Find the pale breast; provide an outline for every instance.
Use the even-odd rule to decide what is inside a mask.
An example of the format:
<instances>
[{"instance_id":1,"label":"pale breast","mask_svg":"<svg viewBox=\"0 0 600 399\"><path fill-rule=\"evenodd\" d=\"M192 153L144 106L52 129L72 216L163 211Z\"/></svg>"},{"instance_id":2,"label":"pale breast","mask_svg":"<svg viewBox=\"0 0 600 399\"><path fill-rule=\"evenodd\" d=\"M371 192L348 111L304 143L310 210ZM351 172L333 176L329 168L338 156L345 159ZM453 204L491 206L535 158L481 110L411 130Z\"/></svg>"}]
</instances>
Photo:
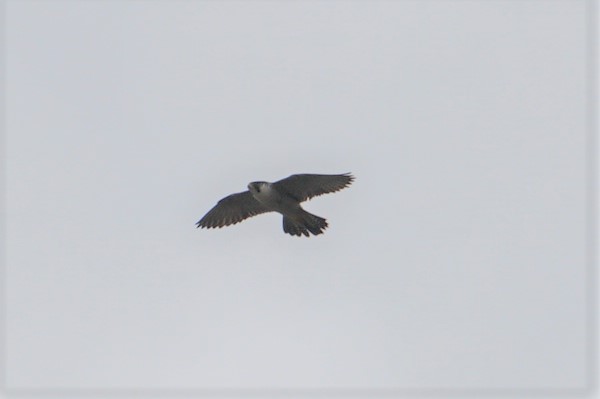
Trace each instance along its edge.
<instances>
[{"instance_id":1,"label":"pale breast","mask_svg":"<svg viewBox=\"0 0 600 399\"><path fill-rule=\"evenodd\" d=\"M262 185L260 188L260 192L254 192L252 193L256 200L266 205L275 204L278 200L280 196L270 185Z\"/></svg>"}]
</instances>

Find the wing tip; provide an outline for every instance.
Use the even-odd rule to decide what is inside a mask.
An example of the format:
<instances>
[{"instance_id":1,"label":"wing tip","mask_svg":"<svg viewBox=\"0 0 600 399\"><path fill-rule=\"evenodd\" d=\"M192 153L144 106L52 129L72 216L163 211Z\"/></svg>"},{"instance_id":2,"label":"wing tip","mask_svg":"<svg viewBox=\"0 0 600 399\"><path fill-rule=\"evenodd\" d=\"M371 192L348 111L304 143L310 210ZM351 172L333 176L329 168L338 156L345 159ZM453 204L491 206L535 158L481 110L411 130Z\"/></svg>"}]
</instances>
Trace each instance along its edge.
<instances>
[{"instance_id":1,"label":"wing tip","mask_svg":"<svg viewBox=\"0 0 600 399\"><path fill-rule=\"evenodd\" d=\"M353 183L356 179L356 177L351 173L353 172L349 172L339 175L348 179L347 180L344 184L343 188L347 187Z\"/></svg>"}]
</instances>

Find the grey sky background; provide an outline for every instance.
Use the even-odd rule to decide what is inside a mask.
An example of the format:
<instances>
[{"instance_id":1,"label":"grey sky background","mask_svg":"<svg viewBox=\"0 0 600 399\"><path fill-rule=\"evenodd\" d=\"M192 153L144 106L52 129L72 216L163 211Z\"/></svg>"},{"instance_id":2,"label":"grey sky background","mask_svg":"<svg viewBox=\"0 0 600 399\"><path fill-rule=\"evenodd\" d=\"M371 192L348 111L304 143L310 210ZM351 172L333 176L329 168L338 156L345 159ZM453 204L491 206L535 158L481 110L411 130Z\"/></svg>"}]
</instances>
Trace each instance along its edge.
<instances>
[{"instance_id":1,"label":"grey sky background","mask_svg":"<svg viewBox=\"0 0 600 399\"><path fill-rule=\"evenodd\" d=\"M7 386L14 388L392 388L409 389L582 388L586 382L586 266L585 262L586 140L586 1L488 1L100 1L8 1L6 14L7 190ZM347 190L307 202L306 209L330 221L325 235L304 239L283 235L279 215L264 215L222 230L197 230L193 224L220 199L256 180L274 181L294 173L354 173L358 180Z\"/></svg>"}]
</instances>

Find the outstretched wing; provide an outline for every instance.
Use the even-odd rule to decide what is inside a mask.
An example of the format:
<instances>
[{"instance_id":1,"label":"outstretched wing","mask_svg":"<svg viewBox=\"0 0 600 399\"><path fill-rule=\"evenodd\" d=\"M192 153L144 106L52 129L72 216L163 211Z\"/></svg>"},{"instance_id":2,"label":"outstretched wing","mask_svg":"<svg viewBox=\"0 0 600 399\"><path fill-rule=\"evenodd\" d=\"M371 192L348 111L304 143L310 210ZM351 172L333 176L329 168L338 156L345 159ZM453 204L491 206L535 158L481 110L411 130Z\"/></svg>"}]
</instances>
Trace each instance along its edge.
<instances>
[{"instance_id":1,"label":"outstretched wing","mask_svg":"<svg viewBox=\"0 0 600 399\"><path fill-rule=\"evenodd\" d=\"M273 183L277 189L290 195L300 202L304 201L313 197L328 193L336 192L348 186L353 182L354 178L349 172L345 174L335 175L301 174L293 175Z\"/></svg>"},{"instance_id":2,"label":"outstretched wing","mask_svg":"<svg viewBox=\"0 0 600 399\"><path fill-rule=\"evenodd\" d=\"M201 220L196 223L197 227L208 228L219 228L233 224L236 224L247 218L270 211L258 202L249 191L242 192L230 195L220 200Z\"/></svg>"}]
</instances>

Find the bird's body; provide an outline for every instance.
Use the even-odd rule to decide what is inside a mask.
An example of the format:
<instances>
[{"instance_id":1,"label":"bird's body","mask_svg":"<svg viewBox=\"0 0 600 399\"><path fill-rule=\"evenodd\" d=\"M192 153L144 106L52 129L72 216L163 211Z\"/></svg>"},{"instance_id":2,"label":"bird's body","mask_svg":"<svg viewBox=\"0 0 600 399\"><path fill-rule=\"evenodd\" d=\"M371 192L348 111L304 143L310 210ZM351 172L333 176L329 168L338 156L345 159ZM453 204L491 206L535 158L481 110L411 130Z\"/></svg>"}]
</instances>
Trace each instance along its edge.
<instances>
[{"instance_id":1,"label":"bird's body","mask_svg":"<svg viewBox=\"0 0 600 399\"><path fill-rule=\"evenodd\" d=\"M208 228L216 228L238 223L249 217L267 212L277 212L283 215L283 228L285 233L297 236L305 236L322 234L324 230L328 225L325 219L321 218L306 211L301 207L300 203L315 196L340 190L351 184L354 178L351 174L331 175L297 174L273 183L259 181L248 184L248 191L230 195L221 200L197 223L197 227Z\"/></svg>"},{"instance_id":2,"label":"bird's body","mask_svg":"<svg viewBox=\"0 0 600 399\"><path fill-rule=\"evenodd\" d=\"M256 200L264 206L272 210L283 214L289 207L293 207L295 205L293 200L274 189L272 183L264 182L253 182L248 185L248 189Z\"/></svg>"}]
</instances>

